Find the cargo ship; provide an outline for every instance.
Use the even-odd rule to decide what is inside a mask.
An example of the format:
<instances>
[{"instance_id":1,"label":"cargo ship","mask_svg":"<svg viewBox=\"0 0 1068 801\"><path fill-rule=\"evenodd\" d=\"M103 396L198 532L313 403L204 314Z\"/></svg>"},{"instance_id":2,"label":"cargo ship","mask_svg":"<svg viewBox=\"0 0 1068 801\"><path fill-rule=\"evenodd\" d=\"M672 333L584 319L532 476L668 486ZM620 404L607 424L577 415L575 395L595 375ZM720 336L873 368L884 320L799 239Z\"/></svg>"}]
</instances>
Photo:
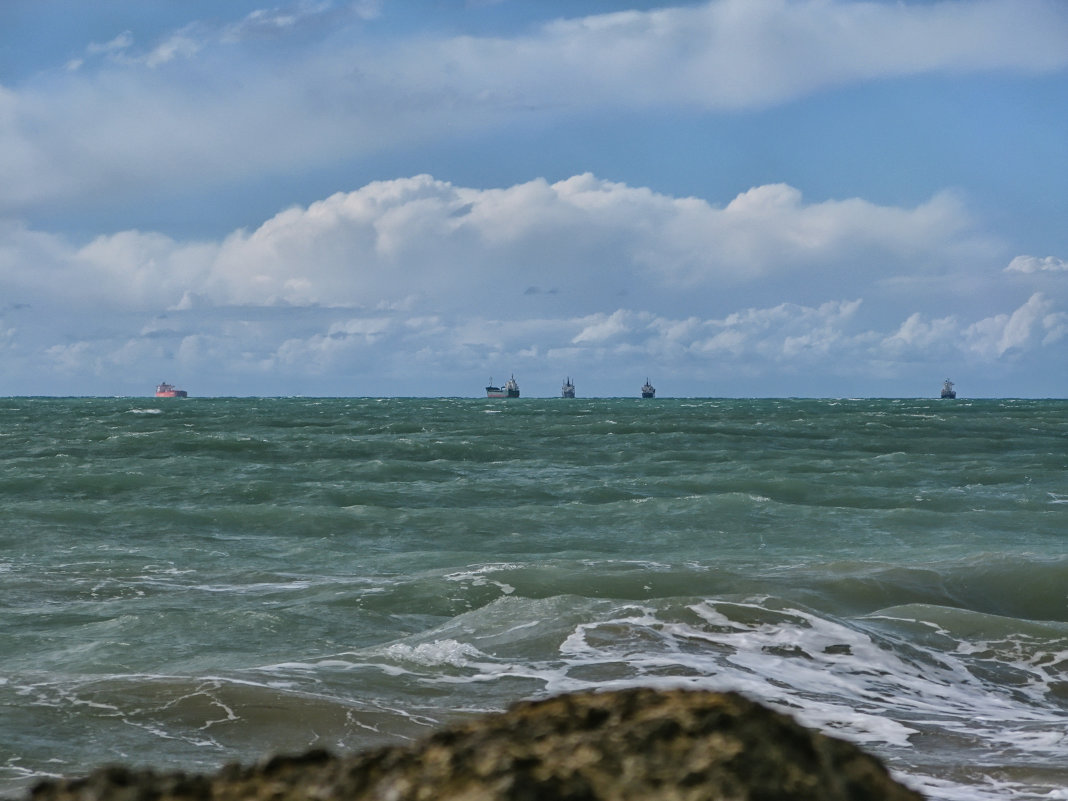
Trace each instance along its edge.
<instances>
[{"instance_id":1,"label":"cargo ship","mask_svg":"<svg viewBox=\"0 0 1068 801\"><path fill-rule=\"evenodd\" d=\"M162 381L156 388L155 396L161 398L183 398L187 397L187 391L175 388L173 385Z\"/></svg>"},{"instance_id":2,"label":"cargo ship","mask_svg":"<svg viewBox=\"0 0 1068 801\"><path fill-rule=\"evenodd\" d=\"M575 398L575 387L570 378L571 377L567 377L561 388L561 398Z\"/></svg>"},{"instance_id":3,"label":"cargo ship","mask_svg":"<svg viewBox=\"0 0 1068 801\"><path fill-rule=\"evenodd\" d=\"M955 399L956 395L955 386L951 380L947 378L944 382L941 392L941 398L946 399Z\"/></svg>"},{"instance_id":4,"label":"cargo ship","mask_svg":"<svg viewBox=\"0 0 1068 801\"><path fill-rule=\"evenodd\" d=\"M520 391L513 374L503 387L496 386L492 384L492 377L490 380L490 385L486 386L486 394L488 398L516 398L520 397Z\"/></svg>"},{"instance_id":5,"label":"cargo ship","mask_svg":"<svg viewBox=\"0 0 1068 801\"><path fill-rule=\"evenodd\" d=\"M655 398L655 388L651 384L647 377L645 384L641 387L641 398Z\"/></svg>"}]
</instances>

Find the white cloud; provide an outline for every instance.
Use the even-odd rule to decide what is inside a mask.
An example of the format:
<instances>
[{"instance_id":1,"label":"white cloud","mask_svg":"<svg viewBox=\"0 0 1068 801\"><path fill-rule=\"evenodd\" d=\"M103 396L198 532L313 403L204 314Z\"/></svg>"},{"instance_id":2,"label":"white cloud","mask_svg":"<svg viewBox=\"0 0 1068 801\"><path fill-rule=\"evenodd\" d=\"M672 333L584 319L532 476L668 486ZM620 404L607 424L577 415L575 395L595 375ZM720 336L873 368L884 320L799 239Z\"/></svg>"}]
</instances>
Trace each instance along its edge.
<instances>
[{"instance_id":1,"label":"white cloud","mask_svg":"<svg viewBox=\"0 0 1068 801\"><path fill-rule=\"evenodd\" d=\"M609 315L595 315L587 325L575 336L571 340L572 344L593 343L603 343L628 332L629 328L627 319L629 315L622 310L618 310Z\"/></svg>"},{"instance_id":2,"label":"white cloud","mask_svg":"<svg viewBox=\"0 0 1068 801\"><path fill-rule=\"evenodd\" d=\"M168 35L145 52L138 52L135 46L135 39L130 31L125 31L106 43L91 42L85 49L85 55L91 59L104 58L111 65L157 67L179 58L192 58L208 44L201 38L202 26L194 24ZM86 66L86 59L79 58L68 62L67 70L76 71Z\"/></svg>"},{"instance_id":3,"label":"white cloud","mask_svg":"<svg viewBox=\"0 0 1068 801\"><path fill-rule=\"evenodd\" d=\"M1032 273L1041 272L1068 272L1068 261L1051 256L1042 258L1024 255L1014 258L1005 269L1006 272Z\"/></svg>"},{"instance_id":4,"label":"white cloud","mask_svg":"<svg viewBox=\"0 0 1068 801\"><path fill-rule=\"evenodd\" d=\"M882 344L889 353L901 357L917 357L943 351L946 345L951 345L959 340L960 328L956 319L951 316L930 320L926 319L920 312L911 314L892 335L884 339Z\"/></svg>"},{"instance_id":5,"label":"white cloud","mask_svg":"<svg viewBox=\"0 0 1068 801\"><path fill-rule=\"evenodd\" d=\"M151 69L170 62L178 58L191 58L201 51L204 45L195 37L184 33L176 33L157 45L152 51L142 58L141 62Z\"/></svg>"},{"instance_id":6,"label":"white cloud","mask_svg":"<svg viewBox=\"0 0 1068 801\"><path fill-rule=\"evenodd\" d=\"M1043 317L1042 326L1047 332L1042 341L1042 346L1048 346L1056 343L1068 336L1068 312L1057 312Z\"/></svg>"},{"instance_id":7,"label":"white cloud","mask_svg":"<svg viewBox=\"0 0 1068 801\"><path fill-rule=\"evenodd\" d=\"M45 349L44 354L51 368L67 374L75 374L84 373L88 371L98 372L100 359L94 355L94 347L93 343L82 341L74 343L53 345Z\"/></svg>"},{"instance_id":8,"label":"white cloud","mask_svg":"<svg viewBox=\"0 0 1068 801\"><path fill-rule=\"evenodd\" d=\"M70 276L76 285L86 283L85 289L113 299L122 305L144 308L165 306L180 300L183 288L199 285L207 276L218 249L217 245L197 243L178 243L162 234L126 231L111 235L98 237L78 250L71 259L70 268L81 273L81 277Z\"/></svg>"},{"instance_id":9,"label":"white cloud","mask_svg":"<svg viewBox=\"0 0 1068 801\"><path fill-rule=\"evenodd\" d=\"M85 50L88 55L112 54L124 51L128 49L133 45L134 41L131 31L125 31L106 43L90 43Z\"/></svg>"},{"instance_id":10,"label":"white cloud","mask_svg":"<svg viewBox=\"0 0 1068 801\"><path fill-rule=\"evenodd\" d=\"M963 304L958 281L938 283L923 303L954 311L932 319L916 299L880 289L893 277L940 275L977 236L962 205L942 196L912 208L886 207L855 199L807 203L797 189L780 184L754 188L721 206L582 175L552 184L540 180L489 190L458 186L425 176L379 182L277 214L252 231L238 230L219 241L181 241L155 232L121 231L75 246L64 238L10 222L0 227L0 290L5 369L44 363L65 377L164 373L177 379L181 370L239 393L252 382L317 381L321 391L334 376L378 376L378 393L420 392L415 372L434 377L433 386L473 373L479 380L509 370L652 372L652 367L712 382L725 371L746 375L892 374L907 365L973 363L990 365L1052 351L1068 334L1068 311L1061 295L1037 293L1017 308L1005 307L1007 277L996 253L988 254L991 314ZM816 302L782 302L804 285ZM762 303L770 289L780 302ZM852 295L840 299L847 278ZM528 292L534 284L554 291Z\"/></svg>"},{"instance_id":11,"label":"white cloud","mask_svg":"<svg viewBox=\"0 0 1068 801\"><path fill-rule=\"evenodd\" d=\"M248 37L270 35L291 30L308 18L320 16L331 9L331 2L309 2L305 1L284 8L258 9L252 12L239 22L226 26L222 34L223 41L236 42Z\"/></svg>"},{"instance_id":12,"label":"white cloud","mask_svg":"<svg viewBox=\"0 0 1068 801\"><path fill-rule=\"evenodd\" d=\"M955 72L1002 68L1042 71L1062 68L1068 61L1065 9L1053 1L909 4L829 1L793 2L786 0L724 0L693 7L668 8L647 12L630 11L556 22L517 42L466 40L448 43L444 50L450 64L474 81L477 70L498 59L507 46L516 56L495 71L483 73L482 86L502 96L521 94L530 102L542 95L539 86L571 87L573 96L658 105L668 102L698 103L712 108L746 108L784 101L822 88L876 78L939 71ZM529 69L535 61L543 68L536 71Z\"/></svg>"},{"instance_id":13,"label":"white cloud","mask_svg":"<svg viewBox=\"0 0 1068 801\"><path fill-rule=\"evenodd\" d=\"M1011 350L1028 348L1033 342L1033 334L1038 330L1050 330L1056 328L1060 319L1059 315L1052 314L1053 303L1041 293L1035 293L1025 303L1010 314L1001 314L986 318L977 322L965 329L964 334L972 350L986 358L1001 357Z\"/></svg>"},{"instance_id":14,"label":"white cloud","mask_svg":"<svg viewBox=\"0 0 1068 801\"><path fill-rule=\"evenodd\" d=\"M546 296L595 310L626 285L676 293L748 282L760 277L801 272L818 264L821 272L851 271L857 260L894 265L893 271L906 271L917 251L928 261L950 260L957 247L970 238L968 213L953 199L942 195L913 209L881 207L857 199L806 204L797 190L782 185L752 189L721 209L695 198L674 198L585 175L551 184L538 180L503 189L483 190L459 187L424 176L371 184L361 189L280 213L251 233L240 231L227 238L199 291L220 303L269 303L370 305L397 302L414 294L444 307L499 307L513 302L537 284L554 287Z\"/></svg>"},{"instance_id":15,"label":"white cloud","mask_svg":"<svg viewBox=\"0 0 1068 801\"><path fill-rule=\"evenodd\" d=\"M616 13L555 21L511 37L384 35L374 40L354 34L377 16L377 3L358 3L343 7L307 2L253 14L237 22L197 22L168 34L141 51L127 32L89 48L91 59L67 75L0 94L0 212L32 204L161 186L201 186L230 177L285 173L446 135L453 137L528 117L534 109L549 114L657 107L736 109L786 102L825 88L904 75L1002 70L1044 72L1068 66L1068 9L1057 0L1000 0L898 4L833 0L716 0L703 5ZM255 41L268 34L285 40L266 65ZM289 34L307 25L322 33L304 38Z\"/></svg>"},{"instance_id":16,"label":"white cloud","mask_svg":"<svg viewBox=\"0 0 1068 801\"><path fill-rule=\"evenodd\" d=\"M308 385L321 392L357 390L358 394L473 394L488 377L514 371L532 396L551 391L558 372L586 376L587 391L593 392L591 375L659 375L693 391L711 385L729 393L743 377L765 376L783 393L812 377L847 376L854 387L881 375L906 376L918 368L937 375L944 365L977 364L987 371L1005 359L1053 353L1047 348L1068 331L1068 312L1041 313L1050 305L1035 298L1016 310L959 327L926 324L922 337L930 359L920 359L891 342L901 331L920 331L915 318L883 333L865 327L859 301L829 301L814 307L791 304L742 310L725 318L673 318L625 308L599 317L506 319L475 315L426 317L336 310L314 319L295 309L276 307L259 320L250 319L248 308L231 308L206 316L195 310L178 312L130 337L111 334L44 346L37 357L19 330L10 343L75 387L90 377L118 374L156 381L163 374L195 377L198 392L256 393ZM583 337L579 334L609 320L624 321L603 338ZM135 385L127 391L148 391Z\"/></svg>"},{"instance_id":17,"label":"white cloud","mask_svg":"<svg viewBox=\"0 0 1068 801\"><path fill-rule=\"evenodd\" d=\"M931 319L918 312L910 315L892 335L883 338L876 352L877 358L888 360L921 361L932 358L948 361L977 358L992 364L1005 358L1052 345L1068 334L1068 313L1054 310L1055 302L1041 293L1034 293L1021 305L1012 311L982 318L966 325L953 316Z\"/></svg>"},{"instance_id":18,"label":"white cloud","mask_svg":"<svg viewBox=\"0 0 1068 801\"><path fill-rule=\"evenodd\" d=\"M319 27L335 28L349 20L368 22L381 16L381 0L355 0L339 4L330 0L299 0L279 7L256 9L237 22L223 24L218 31L204 30L204 39L217 39L222 43L232 45L251 40L264 40L279 41L301 29Z\"/></svg>"},{"instance_id":19,"label":"white cloud","mask_svg":"<svg viewBox=\"0 0 1068 801\"><path fill-rule=\"evenodd\" d=\"M984 248L964 208L949 196L938 196L911 209L876 205L857 199L806 203L798 190L783 184L752 188L721 208L699 198L676 198L585 174L551 184L541 179L495 190L461 187L425 176L379 182L279 213L252 231L237 230L220 241L179 241L155 232L126 231L100 236L77 248L62 238L8 223L0 240L0 286L11 299L153 312L235 306L342 307L401 311L408 314L531 315L549 311L588 318L571 336L578 342L601 342L625 333L638 322L603 310L619 307L621 296L640 298L646 311L697 314L726 291L768 286L764 279L805 284L817 271L820 279L863 286L884 278L938 271L954 263L959 250Z\"/></svg>"},{"instance_id":20,"label":"white cloud","mask_svg":"<svg viewBox=\"0 0 1068 801\"><path fill-rule=\"evenodd\" d=\"M853 352L860 342L867 339L865 332L856 330L852 323L863 302L858 299L849 301L829 301L814 308L786 302L770 308L749 308L718 320L709 320L702 325L704 331L687 346L696 353L740 360L755 359L788 364L794 367L814 359L819 360L834 351Z\"/></svg>"}]
</instances>

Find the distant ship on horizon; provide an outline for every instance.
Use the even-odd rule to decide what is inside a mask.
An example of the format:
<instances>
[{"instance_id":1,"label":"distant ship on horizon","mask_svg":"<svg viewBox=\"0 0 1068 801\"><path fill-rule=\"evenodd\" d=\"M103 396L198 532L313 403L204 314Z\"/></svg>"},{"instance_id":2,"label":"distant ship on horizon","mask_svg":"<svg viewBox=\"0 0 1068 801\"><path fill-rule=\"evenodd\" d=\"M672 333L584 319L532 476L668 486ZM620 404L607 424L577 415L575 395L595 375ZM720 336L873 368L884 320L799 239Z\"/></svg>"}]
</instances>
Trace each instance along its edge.
<instances>
[{"instance_id":1,"label":"distant ship on horizon","mask_svg":"<svg viewBox=\"0 0 1068 801\"><path fill-rule=\"evenodd\" d=\"M948 377L944 382L940 397L944 399L955 399L956 397L955 385Z\"/></svg>"},{"instance_id":2,"label":"distant ship on horizon","mask_svg":"<svg viewBox=\"0 0 1068 801\"><path fill-rule=\"evenodd\" d=\"M187 391L180 389L166 382L162 382L156 387L155 396L159 398L186 398L188 395Z\"/></svg>"},{"instance_id":3,"label":"distant ship on horizon","mask_svg":"<svg viewBox=\"0 0 1068 801\"><path fill-rule=\"evenodd\" d=\"M645 383L641 389L641 398L654 398L656 390L651 384L648 377L647 378Z\"/></svg>"},{"instance_id":4,"label":"distant ship on horizon","mask_svg":"<svg viewBox=\"0 0 1068 801\"><path fill-rule=\"evenodd\" d=\"M490 383L486 388L486 392L487 398L516 398L520 397L520 391L513 374L503 387L493 385L491 377Z\"/></svg>"},{"instance_id":5,"label":"distant ship on horizon","mask_svg":"<svg viewBox=\"0 0 1068 801\"><path fill-rule=\"evenodd\" d=\"M571 377L567 377L561 388L561 398L575 398L575 387L570 378Z\"/></svg>"}]
</instances>

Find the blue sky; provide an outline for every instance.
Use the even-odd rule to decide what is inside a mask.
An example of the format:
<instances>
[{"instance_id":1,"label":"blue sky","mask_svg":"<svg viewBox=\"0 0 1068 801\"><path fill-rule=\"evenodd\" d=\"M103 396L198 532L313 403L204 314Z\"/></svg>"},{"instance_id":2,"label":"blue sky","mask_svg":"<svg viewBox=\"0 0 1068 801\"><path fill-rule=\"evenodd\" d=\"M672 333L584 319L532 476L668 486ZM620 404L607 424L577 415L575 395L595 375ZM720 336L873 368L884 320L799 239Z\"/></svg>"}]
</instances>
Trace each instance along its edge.
<instances>
[{"instance_id":1,"label":"blue sky","mask_svg":"<svg viewBox=\"0 0 1068 801\"><path fill-rule=\"evenodd\" d=\"M4 0L0 5L0 394L141 395L165 378L196 395L479 395L487 380L516 375L525 396L555 395L567 374L586 396L635 395L647 375L663 396L929 396L950 376L963 396L1068 397L1068 8L1063 0L944 0L932 2L817 0L714 0L698 3L327 0L276 3L143 0Z\"/></svg>"}]
</instances>

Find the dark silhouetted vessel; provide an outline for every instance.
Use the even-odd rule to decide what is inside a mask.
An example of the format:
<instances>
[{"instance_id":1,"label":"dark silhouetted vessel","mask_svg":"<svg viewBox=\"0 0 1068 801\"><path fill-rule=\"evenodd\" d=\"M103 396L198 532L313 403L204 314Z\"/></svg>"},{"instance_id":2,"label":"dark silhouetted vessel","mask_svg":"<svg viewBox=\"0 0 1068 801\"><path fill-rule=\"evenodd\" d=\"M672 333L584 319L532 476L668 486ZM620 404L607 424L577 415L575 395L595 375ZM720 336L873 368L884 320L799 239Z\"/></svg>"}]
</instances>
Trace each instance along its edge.
<instances>
[{"instance_id":1,"label":"dark silhouetted vessel","mask_svg":"<svg viewBox=\"0 0 1068 801\"><path fill-rule=\"evenodd\" d=\"M503 387L492 385L492 378L490 384L486 388L486 393L488 398L516 398L520 397L520 391L517 383L513 375Z\"/></svg>"}]
</instances>

